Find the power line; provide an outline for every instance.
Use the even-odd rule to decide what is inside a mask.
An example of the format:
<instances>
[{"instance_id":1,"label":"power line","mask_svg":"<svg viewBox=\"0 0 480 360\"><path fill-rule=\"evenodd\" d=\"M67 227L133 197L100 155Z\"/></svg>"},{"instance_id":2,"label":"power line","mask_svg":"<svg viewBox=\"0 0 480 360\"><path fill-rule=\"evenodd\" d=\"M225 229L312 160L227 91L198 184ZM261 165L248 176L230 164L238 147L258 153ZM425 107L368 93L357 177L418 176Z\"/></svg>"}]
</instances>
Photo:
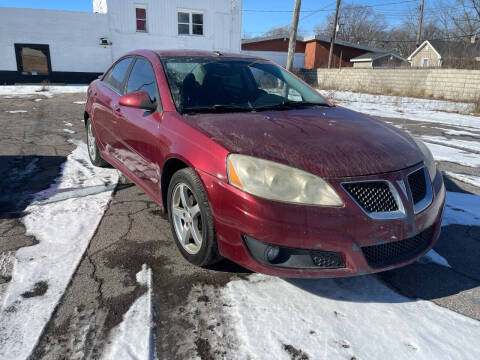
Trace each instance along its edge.
<instances>
[{"instance_id":1,"label":"power line","mask_svg":"<svg viewBox=\"0 0 480 360\"><path fill-rule=\"evenodd\" d=\"M347 6L341 8L343 9L353 9L359 7L378 7L394 5L416 2L418 0L403 0L405 1L400 1L380 4L376 5L359 5ZM246 12L269 13L292 13L292 10L281 10L259 9L244 9L241 11ZM301 13L312 13L323 12L334 11L336 8L330 9L321 8L323 9L307 10L302 10Z\"/></svg>"}]
</instances>

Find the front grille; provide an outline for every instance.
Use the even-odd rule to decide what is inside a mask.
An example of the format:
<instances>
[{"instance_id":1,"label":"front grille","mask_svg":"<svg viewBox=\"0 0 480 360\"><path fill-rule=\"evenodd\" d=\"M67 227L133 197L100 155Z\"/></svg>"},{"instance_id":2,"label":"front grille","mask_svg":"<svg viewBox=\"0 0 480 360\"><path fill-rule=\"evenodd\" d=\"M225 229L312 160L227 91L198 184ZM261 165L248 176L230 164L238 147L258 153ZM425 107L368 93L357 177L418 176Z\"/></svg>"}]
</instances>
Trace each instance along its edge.
<instances>
[{"instance_id":1,"label":"front grille","mask_svg":"<svg viewBox=\"0 0 480 360\"><path fill-rule=\"evenodd\" d=\"M344 188L364 210L370 213L383 212L390 212L399 210L398 206L388 184L383 181L368 181L370 182L347 183L342 185Z\"/></svg>"},{"instance_id":2,"label":"front grille","mask_svg":"<svg viewBox=\"0 0 480 360\"><path fill-rule=\"evenodd\" d=\"M375 268L379 268L389 266L409 260L420 254L430 245L430 241L432 229L430 228L412 237L398 241L377 245L362 247L362 251L370 267Z\"/></svg>"},{"instance_id":3,"label":"front grille","mask_svg":"<svg viewBox=\"0 0 480 360\"><path fill-rule=\"evenodd\" d=\"M315 266L322 268L344 268L345 266L343 259L339 253L330 251L315 251L311 253L312 260Z\"/></svg>"},{"instance_id":4,"label":"front grille","mask_svg":"<svg viewBox=\"0 0 480 360\"><path fill-rule=\"evenodd\" d=\"M408 175L408 181L412 195L413 200L414 204L415 204L424 199L427 193L427 186L425 176L425 172L424 167Z\"/></svg>"}]
</instances>

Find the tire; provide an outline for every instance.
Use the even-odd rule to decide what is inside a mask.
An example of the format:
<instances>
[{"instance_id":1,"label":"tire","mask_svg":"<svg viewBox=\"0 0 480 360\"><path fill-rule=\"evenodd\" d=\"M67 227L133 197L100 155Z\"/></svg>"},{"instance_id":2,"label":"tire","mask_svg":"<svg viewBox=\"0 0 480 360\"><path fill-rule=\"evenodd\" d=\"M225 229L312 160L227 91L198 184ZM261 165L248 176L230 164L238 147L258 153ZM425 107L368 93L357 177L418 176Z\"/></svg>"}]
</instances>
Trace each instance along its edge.
<instances>
[{"instance_id":1,"label":"tire","mask_svg":"<svg viewBox=\"0 0 480 360\"><path fill-rule=\"evenodd\" d=\"M109 164L101 157L97 142L96 137L92 123L89 118L87 121L86 125L87 139L87 149L91 163L98 167L105 167Z\"/></svg>"},{"instance_id":2,"label":"tire","mask_svg":"<svg viewBox=\"0 0 480 360\"><path fill-rule=\"evenodd\" d=\"M168 213L172 234L178 248L185 259L191 263L198 266L203 267L213 264L221 260L218 250L212 214L205 191L201 182L192 168L185 168L176 172L171 179L168 190L167 199ZM201 238L201 242L197 241Z\"/></svg>"}]
</instances>

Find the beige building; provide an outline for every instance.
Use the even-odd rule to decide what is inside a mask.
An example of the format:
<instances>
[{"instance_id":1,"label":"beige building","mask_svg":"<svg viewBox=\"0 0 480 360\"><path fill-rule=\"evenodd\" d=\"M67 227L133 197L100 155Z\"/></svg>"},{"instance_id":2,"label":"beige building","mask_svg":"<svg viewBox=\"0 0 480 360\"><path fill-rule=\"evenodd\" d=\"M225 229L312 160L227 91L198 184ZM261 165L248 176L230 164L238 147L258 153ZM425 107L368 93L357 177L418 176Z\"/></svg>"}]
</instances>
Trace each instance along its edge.
<instances>
[{"instance_id":1,"label":"beige building","mask_svg":"<svg viewBox=\"0 0 480 360\"><path fill-rule=\"evenodd\" d=\"M352 62L354 68L391 68L404 66L408 65L407 60L392 52L370 52L351 59L350 62Z\"/></svg>"},{"instance_id":2,"label":"beige building","mask_svg":"<svg viewBox=\"0 0 480 360\"><path fill-rule=\"evenodd\" d=\"M424 41L408 58L412 67L442 67L465 68L475 68L480 66L480 43L474 36L471 42L457 42L437 40Z\"/></svg>"}]
</instances>

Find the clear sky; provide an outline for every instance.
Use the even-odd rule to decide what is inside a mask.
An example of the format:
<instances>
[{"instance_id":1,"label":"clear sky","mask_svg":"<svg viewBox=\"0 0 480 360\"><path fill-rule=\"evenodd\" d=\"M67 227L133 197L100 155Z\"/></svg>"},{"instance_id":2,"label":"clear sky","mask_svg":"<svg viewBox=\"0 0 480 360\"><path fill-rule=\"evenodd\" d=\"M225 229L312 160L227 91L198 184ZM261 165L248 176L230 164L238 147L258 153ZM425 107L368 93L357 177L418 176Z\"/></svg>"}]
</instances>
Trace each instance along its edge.
<instances>
[{"instance_id":1,"label":"clear sky","mask_svg":"<svg viewBox=\"0 0 480 360\"><path fill-rule=\"evenodd\" d=\"M243 0L243 26L242 31L250 36L259 36L272 27L286 25L291 22L294 0ZM302 0L302 11L300 19L300 27L305 35L311 35L316 24L323 22L326 16L335 9L336 0ZM92 0L0 0L0 6L52 9L83 11L92 12ZM400 22L405 15L408 8L418 8L420 0L353 0L354 4L374 6L376 12L384 15L390 24L395 24ZM425 16L428 21L428 16L433 16L439 9L435 6L437 0L425 0ZM352 0L342 0L351 4Z\"/></svg>"}]
</instances>

